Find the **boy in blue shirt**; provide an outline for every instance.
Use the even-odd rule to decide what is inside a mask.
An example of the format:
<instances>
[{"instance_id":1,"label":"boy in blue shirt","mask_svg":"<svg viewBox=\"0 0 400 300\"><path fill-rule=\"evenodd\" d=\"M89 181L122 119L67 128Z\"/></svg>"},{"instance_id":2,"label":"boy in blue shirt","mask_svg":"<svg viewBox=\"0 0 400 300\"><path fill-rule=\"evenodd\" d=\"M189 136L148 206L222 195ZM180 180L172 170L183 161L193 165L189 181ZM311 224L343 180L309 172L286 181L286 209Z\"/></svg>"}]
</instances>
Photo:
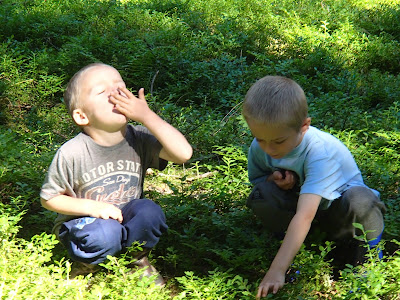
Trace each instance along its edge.
<instances>
[{"instance_id":1,"label":"boy in blue shirt","mask_svg":"<svg viewBox=\"0 0 400 300\"><path fill-rule=\"evenodd\" d=\"M356 235L353 222L362 224L367 234L367 238L371 247L376 246L380 239L384 228L383 214L385 210L384 204L380 201L378 192L366 186L355 161L347 147L333 136L310 126L311 120L308 116L308 107L305 95L301 87L291 79L277 76L266 76L255 83L247 92L243 106L243 115L254 137L248 153L248 173L250 181L255 185L247 203L266 228L275 233L286 232L281 246L258 289L257 298L266 297L271 290L274 294L283 286L286 272L309 232L313 220L317 219L322 229L333 239L352 237Z\"/></svg>"}]
</instances>

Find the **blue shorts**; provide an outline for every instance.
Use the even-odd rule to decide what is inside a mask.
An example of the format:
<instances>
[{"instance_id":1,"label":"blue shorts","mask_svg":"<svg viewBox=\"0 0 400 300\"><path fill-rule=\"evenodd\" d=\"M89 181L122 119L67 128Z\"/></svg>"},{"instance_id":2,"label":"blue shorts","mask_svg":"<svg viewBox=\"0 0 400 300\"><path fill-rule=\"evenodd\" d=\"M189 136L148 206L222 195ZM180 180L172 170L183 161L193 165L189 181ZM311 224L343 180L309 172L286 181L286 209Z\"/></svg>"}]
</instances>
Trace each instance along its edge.
<instances>
[{"instance_id":1,"label":"blue shorts","mask_svg":"<svg viewBox=\"0 0 400 300\"><path fill-rule=\"evenodd\" d=\"M148 199L137 199L130 202L122 208L123 221L122 224L113 219L105 219L89 217L78 218L65 222L61 227L59 234L59 238L73 260L93 264L97 264L103 262L109 255L113 256L119 253L125 248L131 246L134 242L138 242L146 248L152 248L157 244L162 233L168 229L165 216L160 206Z\"/></svg>"}]
</instances>

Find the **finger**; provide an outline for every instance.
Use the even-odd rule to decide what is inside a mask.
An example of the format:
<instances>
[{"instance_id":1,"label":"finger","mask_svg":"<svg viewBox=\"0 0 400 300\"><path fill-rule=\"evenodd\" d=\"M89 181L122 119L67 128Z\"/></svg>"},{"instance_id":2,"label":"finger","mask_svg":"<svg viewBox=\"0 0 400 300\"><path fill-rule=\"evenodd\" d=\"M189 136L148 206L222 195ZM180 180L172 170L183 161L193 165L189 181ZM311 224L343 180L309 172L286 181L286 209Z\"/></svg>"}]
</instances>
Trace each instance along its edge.
<instances>
[{"instance_id":1,"label":"finger","mask_svg":"<svg viewBox=\"0 0 400 300\"><path fill-rule=\"evenodd\" d=\"M128 111L126 108L126 105L124 103L118 102L113 102L115 106L115 109L120 112L120 113L125 115Z\"/></svg>"},{"instance_id":2,"label":"finger","mask_svg":"<svg viewBox=\"0 0 400 300\"><path fill-rule=\"evenodd\" d=\"M119 97L128 98L128 97L124 91L121 89L125 88L122 86L118 86L116 90L111 91L110 96L114 96L115 98Z\"/></svg>"},{"instance_id":3,"label":"finger","mask_svg":"<svg viewBox=\"0 0 400 300\"><path fill-rule=\"evenodd\" d=\"M261 286L258 290L256 297L257 300L259 300L261 296L262 289Z\"/></svg>"},{"instance_id":4,"label":"finger","mask_svg":"<svg viewBox=\"0 0 400 300\"><path fill-rule=\"evenodd\" d=\"M276 171L273 173L274 179L275 180L281 180L283 177L280 171Z\"/></svg>"},{"instance_id":5,"label":"finger","mask_svg":"<svg viewBox=\"0 0 400 300\"><path fill-rule=\"evenodd\" d=\"M111 102L112 103L118 106L123 105L128 103L128 99L119 94L111 94L109 98Z\"/></svg>"},{"instance_id":6,"label":"finger","mask_svg":"<svg viewBox=\"0 0 400 300\"><path fill-rule=\"evenodd\" d=\"M139 99L144 100L145 100L145 97L144 88L142 88L139 90L138 97Z\"/></svg>"},{"instance_id":7,"label":"finger","mask_svg":"<svg viewBox=\"0 0 400 300\"><path fill-rule=\"evenodd\" d=\"M135 96L126 89L124 91L120 89L118 89L118 92L115 92L111 94L111 97L115 98L117 101L122 102L127 104L131 102L129 101L132 101L132 99L137 99Z\"/></svg>"},{"instance_id":8,"label":"finger","mask_svg":"<svg viewBox=\"0 0 400 300\"><path fill-rule=\"evenodd\" d=\"M266 297L268 294L270 288L269 283L267 286L262 289L261 297Z\"/></svg>"},{"instance_id":9,"label":"finger","mask_svg":"<svg viewBox=\"0 0 400 300\"><path fill-rule=\"evenodd\" d=\"M137 99L137 97L128 89L124 86L120 86L119 88L118 86L118 92L120 96L121 96L127 101L134 99Z\"/></svg>"},{"instance_id":10,"label":"finger","mask_svg":"<svg viewBox=\"0 0 400 300\"><path fill-rule=\"evenodd\" d=\"M121 223L123 219L122 212L119 208L114 206L113 218L116 220L117 220Z\"/></svg>"},{"instance_id":11,"label":"finger","mask_svg":"<svg viewBox=\"0 0 400 300\"><path fill-rule=\"evenodd\" d=\"M258 292L258 294L256 294L260 297L258 298L265 297L269 294L268 293L270 288L270 285L269 284L265 284L267 285L260 286Z\"/></svg>"},{"instance_id":12,"label":"finger","mask_svg":"<svg viewBox=\"0 0 400 300\"><path fill-rule=\"evenodd\" d=\"M296 184L296 179L295 175L291 172L290 173L290 178L289 176L290 180L290 187L293 188Z\"/></svg>"},{"instance_id":13,"label":"finger","mask_svg":"<svg viewBox=\"0 0 400 300\"><path fill-rule=\"evenodd\" d=\"M120 211L118 218L116 219L120 222L118 223L122 223L123 219L122 213Z\"/></svg>"},{"instance_id":14,"label":"finger","mask_svg":"<svg viewBox=\"0 0 400 300\"><path fill-rule=\"evenodd\" d=\"M129 97L119 88L118 89L118 94L119 94L124 97L127 98Z\"/></svg>"},{"instance_id":15,"label":"finger","mask_svg":"<svg viewBox=\"0 0 400 300\"><path fill-rule=\"evenodd\" d=\"M111 218L118 221L120 224L122 221L122 216L121 212L115 211L111 211L109 214L109 218Z\"/></svg>"},{"instance_id":16,"label":"finger","mask_svg":"<svg viewBox=\"0 0 400 300\"><path fill-rule=\"evenodd\" d=\"M275 284L273 288L273 294L276 294L277 293L279 289L279 285L277 284Z\"/></svg>"},{"instance_id":17,"label":"finger","mask_svg":"<svg viewBox=\"0 0 400 300\"><path fill-rule=\"evenodd\" d=\"M286 182L291 184L292 183L294 178L292 173L288 171L286 171L285 175L286 173L285 180Z\"/></svg>"}]
</instances>

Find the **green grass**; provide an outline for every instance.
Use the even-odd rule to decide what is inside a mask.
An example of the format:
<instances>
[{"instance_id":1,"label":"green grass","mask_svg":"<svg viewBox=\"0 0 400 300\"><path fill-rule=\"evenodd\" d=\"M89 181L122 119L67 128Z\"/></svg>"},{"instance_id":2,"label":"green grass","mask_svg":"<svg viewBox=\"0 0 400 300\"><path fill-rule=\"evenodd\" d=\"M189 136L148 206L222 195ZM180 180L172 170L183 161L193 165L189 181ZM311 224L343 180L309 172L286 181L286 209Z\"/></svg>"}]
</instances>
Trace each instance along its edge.
<instances>
[{"instance_id":1,"label":"green grass","mask_svg":"<svg viewBox=\"0 0 400 300\"><path fill-rule=\"evenodd\" d=\"M252 138L240 115L240 104L247 90L255 80L267 74L288 76L299 82L306 92L309 101L312 124L340 138L351 150L368 185L379 190L388 210L385 216L384 260L376 261L372 258L362 267L343 266L340 272L329 257L334 244L313 245L309 240L294 260L292 269L301 271L295 282L285 286L274 299L398 299L400 269L399 242L400 228L399 163L400 137L399 76L400 0L328 0L324 1L220 0L128 0L114 1L74 0L18 1L2 0L0 7L0 222L0 299L253 299L258 285L280 245L266 232L245 206L246 197L251 189L247 177L246 152ZM168 280L166 288L161 290L138 278L139 274L129 274L125 257L112 258L97 275L69 281L70 262L65 251L50 234L54 214L41 208L38 194L48 166L57 148L77 133L63 104L62 94L67 81L81 67L96 60L116 66L130 88L133 92L144 86L151 108L184 133L194 148L193 159L182 167L170 164L166 170L148 175L145 194L160 204L165 211L170 229L151 254L151 260Z\"/></svg>"}]
</instances>

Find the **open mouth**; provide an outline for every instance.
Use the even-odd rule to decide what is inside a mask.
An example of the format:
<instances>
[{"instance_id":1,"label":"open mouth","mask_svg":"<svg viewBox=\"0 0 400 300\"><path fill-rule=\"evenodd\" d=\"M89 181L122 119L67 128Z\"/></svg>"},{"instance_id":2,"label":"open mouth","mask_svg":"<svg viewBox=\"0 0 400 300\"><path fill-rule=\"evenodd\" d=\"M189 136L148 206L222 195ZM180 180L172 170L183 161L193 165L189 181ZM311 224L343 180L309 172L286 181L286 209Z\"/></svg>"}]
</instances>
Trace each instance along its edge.
<instances>
[{"instance_id":1,"label":"open mouth","mask_svg":"<svg viewBox=\"0 0 400 300\"><path fill-rule=\"evenodd\" d=\"M112 112L115 113L121 114L121 113L116 107L116 105L114 105L112 109Z\"/></svg>"}]
</instances>

